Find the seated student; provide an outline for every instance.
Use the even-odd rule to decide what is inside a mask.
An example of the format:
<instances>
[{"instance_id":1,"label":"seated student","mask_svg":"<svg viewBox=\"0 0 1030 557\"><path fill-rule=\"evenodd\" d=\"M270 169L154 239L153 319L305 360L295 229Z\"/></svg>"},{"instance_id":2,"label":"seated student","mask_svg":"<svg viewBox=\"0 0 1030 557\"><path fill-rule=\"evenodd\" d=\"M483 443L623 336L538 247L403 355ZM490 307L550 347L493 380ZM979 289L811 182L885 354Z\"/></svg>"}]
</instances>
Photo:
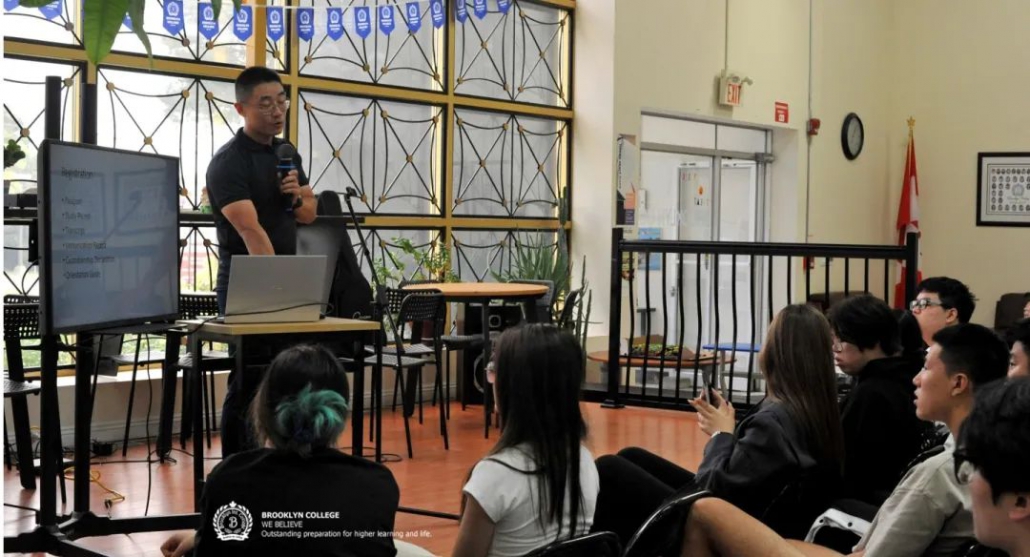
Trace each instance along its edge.
<instances>
[{"instance_id":1,"label":"seated student","mask_svg":"<svg viewBox=\"0 0 1030 557\"><path fill-rule=\"evenodd\" d=\"M1030 557L1030 377L1019 377L984 390L977 394L974 410L964 423L955 455L956 464L955 469L959 482L969 485L975 534L978 541L987 546L1003 550L1013 557Z\"/></svg>"},{"instance_id":2,"label":"seated student","mask_svg":"<svg viewBox=\"0 0 1030 557\"><path fill-rule=\"evenodd\" d=\"M912 312L904 310L894 309L892 312L898 322L899 339L901 348L900 356L906 359L917 363L920 370L925 359L926 346L923 340L921 330L918 322Z\"/></svg>"},{"instance_id":3,"label":"seated student","mask_svg":"<svg viewBox=\"0 0 1030 557\"><path fill-rule=\"evenodd\" d=\"M945 327L961 323L968 323L975 309L975 299L967 286L955 279L947 277L932 277L924 280L918 285L916 299L911 302L910 309L919 323L924 341L928 347L931 343L935 333Z\"/></svg>"},{"instance_id":4,"label":"seated student","mask_svg":"<svg viewBox=\"0 0 1030 557\"><path fill-rule=\"evenodd\" d=\"M841 404L841 417L845 448L844 485L842 495L862 500L877 506L883 503L919 450L920 438L925 423L917 418L912 402L914 394L913 379L922 367L922 361L900 357L898 323L886 302L869 295L861 295L844 299L831 308L828 318L834 333L834 356L837 367L846 374L855 378L855 384Z\"/></svg>"},{"instance_id":5,"label":"seated student","mask_svg":"<svg viewBox=\"0 0 1030 557\"><path fill-rule=\"evenodd\" d=\"M477 463L463 489L462 515L453 557L520 556L555 541L586 534L592 525L598 490L598 478L592 455L583 444L587 431L580 407L580 391L585 360L579 344L572 335L553 326L534 324L505 331L497 340L494 360L488 370L488 379L492 382L501 425L500 438L488 455Z\"/></svg>"},{"instance_id":6,"label":"seated student","mask_svg":"<svg viewBox=\"0 0 1030 557\"><path fill-rule=\"evenodd\" d=\"M300 345L284 350L272 361L252 403L252 420L265 448L236 453L218 464L207 477L202 502L200 530L171 536L161 547L164 556L182 556L195 545L197 557L245 555L395 556L396 550L392 535L399 497L398 487L390 471L382 465L341 452L334 447L344 428L348 407L349 388L345 372L333 354L320 346ZM341 537L299 538L302 532L336 533Z\"/></svg>"},{"instance_id":7,"label":"seated student","mask_svg":"<svg viewBox=\"0 0 1030 557\"><path fill-rule=\"evenodd\" d=\"M969 493L957 480L955 473L956 456L954 452L955 441L953 436L946 445L945 451L918 464L909 471L882 507L853 555L871 557L886 555L901 557L931 556L950 557L973 538L972 516L969 511ZM917 414L924 420L944 421L953 432L959 431L974 406L974 394L1005 375L1006 353L1004 343L991 330L976 324L963 324L939 330L928 353L925 368L915 377ZM685 529L684 555L696 556L715 555L821 556L838 554L826 548L784 539L727 502L715 498L699 500L690 511Z\"/></svg>"},{"instance_id":8,"label":"seated student","mask_svg":"<svg viewBox=\"0 0 1030 557\"><path fill-rule=\"evenodd\" d=\"M713 405L700 398L693 400L701 430L712 436L705 448L703 460L696 475L643 449L631 448L598 459L601 487L594 529L614 531L625 544L653 511L666 499L676 493L706 489L730 501L754 517L762 517L785 489L807 478L812 487L806 491L821 494L826 500L810 509L790 509L770 518L791 520L777 524L777 528L796 535L829 504L839 485L844 449L836 391L831 332L825 317L810 305L791 305L783 309L771 323L757 362L768 384L766 398L736 427L733 407L715 391Z\"/></svg>"},{"instance_id":9,"label":"seated student","mask_svg":"<svg viewBox=\"0 0 1030 557\"><path fill-rule=\"evenodd\" d=\"M1010 359L1008 376L1011 378L1023 376L1030 376L1030 319L1024 319L1019 322L1007 332L1007 339L1010 346Z\"/></svg>"}]
</instances>

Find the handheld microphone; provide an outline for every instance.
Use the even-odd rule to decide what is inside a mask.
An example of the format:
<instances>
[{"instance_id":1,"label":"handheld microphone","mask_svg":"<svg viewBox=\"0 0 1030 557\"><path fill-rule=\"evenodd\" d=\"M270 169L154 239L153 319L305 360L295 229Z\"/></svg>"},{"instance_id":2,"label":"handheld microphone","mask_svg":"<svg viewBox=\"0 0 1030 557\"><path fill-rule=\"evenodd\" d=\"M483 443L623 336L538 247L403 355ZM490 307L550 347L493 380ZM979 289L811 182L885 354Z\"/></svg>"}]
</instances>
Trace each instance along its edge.
<instances>
[{"instance_id":1,"label":"handheld microphone","mask_svg":"<svg viewBox=\"0 0 1030 557\"><path fill-rule=\"evenodd\" d=\"M278 158L277 168L280 184L290 171L295 169L294 158L296 151L294 147L288 143L282 143L276 149L276 154ZM294 196L290 194L282 194L283 204L287 212L293 212Z\"/></svg>"}]
</instances>

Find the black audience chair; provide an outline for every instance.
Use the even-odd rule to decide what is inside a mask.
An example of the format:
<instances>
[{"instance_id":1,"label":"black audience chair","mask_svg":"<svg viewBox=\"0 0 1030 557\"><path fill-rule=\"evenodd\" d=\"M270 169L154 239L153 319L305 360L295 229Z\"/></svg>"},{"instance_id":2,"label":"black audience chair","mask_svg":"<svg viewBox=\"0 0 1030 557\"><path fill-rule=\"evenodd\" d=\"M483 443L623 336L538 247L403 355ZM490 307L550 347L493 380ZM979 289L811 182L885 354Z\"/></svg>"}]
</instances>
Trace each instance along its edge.
<instances>
[{"instance_id":1,"label":"black audience chair","mask_svg":"<svg viewBox=\"0 0 1030 557\"><path fill-rule=\"evenodd\" d=\"M693 504L700 499L711 496L709 491L700 491L690 494L677 496L667 501L647 519L628 542L623 557L670 557L680 555L683 528L687 517Z\"/></svg>"},{"instance_id":2,"label":"black audience chair","mask_svg":"<svg viewBox=\"0 0 1030 557\"><path fill-rule=\"evenodd\" d=\"M566 329L572 328L575 315L574 313L579 300L579 297L582 296L582 289L577 289L569 292L565 299L562 311L556 324L559 328Z\"/></svg>"},{"instance_id":3,"label":"black audience chair","mask_svg":"<svg viewBox=\"0 0 1030 557\"><path fill-rule=\"evenodd\" d=\"M218 431L219 427L216 422L217 404L215 393L215 372L232 370L234 362L227 351L213 350L213 343L209 343L209 348L203 349L200 369L201 377L201 396L204 406L204 422L207 447L211 448L211 431ZM193 383L188 380L189 374L195 371L192 355L187 352L179 358L177 368L183 370L180 441L181 447L185 451L187 441L192 434L192 411L190 407L193 398L188 390ZM217 296L213 293L179 294L179 318L185 320L189 320L218 315Z\"/></svg>"},{"instance_id":4,"label":"black audience chair","mask_svg":"<svg viewBox=\"0 0 1030 557\"><path fill-rule=\"evenodd\" d=\"M383 367L395 369L398 377L394 391L400 391L408 457L413 458L409 419L414 413L414 392L421 383L421 370L424 365L434 364L437 370L437 384L439 384L441 349L440 337L442 332L444 315L444 301L441 292L432 290L403 291L389 288L386 293L388 304L387 315L383 316L383 330L392 330L394 334L393 342L384 347L382 357ZM445 414L440 411L440 430L444 440L444 449L450 449ZM373 393L371 412L381 412L381 393ZM412 327L411 343L406 343L403 334L404 325L410 323ZM431 346L420 341L428 336L433 341ZM348 358L340 358L343 363L353 364L355 360ZM436 360L429 360L422 357L431 354ZM383 374L381 368L374 373ZM421 407L419 420L422 424ZM426 324L431 328L425 331Z\"/></svg>"},{"instance_id":5,"label":"black audience chair","mask_svg":"<svg viewBox=\"0 0 1030 557\"><path fill-rule=\"evenodd\" d=\"M832 503L828 509L816 518L805 537L805 541L846 553L850 553L853 547L869 529L878 509L877 506L855 499L838 499ZM906 471L928 459L944 451L944 442L948 436L941 437L937 426L927 429L923 439L923 446L928 448L916 456L906 467Z\"/></svg>"},{"instance_id":6,"label":"black audience chair","mask_svg":"<svg viewBox=\"0 0 1030 557\"><path fill-rule=\"evenodd\" d=\"M621 553L621 546L618 536L612 532L596 532L566 540L555 542L526 554L524 557L619 557Z\"/></svg>"},{"instance_id":7,"label":"black audience chair","mask_svg":"<svg viewBox=\"0 0 1030 557\"><path fill-rule=\"evenodd\" d=\"M530 284L546 286L548 289L546 293L535 300L531 300L522 302L524 320L528 322L534 322L550 324L554 322L552 311L554 292L554 282L550 280L541 280L519 279L512 282L524 284Z\"/></svg>"},{"instance_id":8,"label":"black audience chair","mask_svg":"<svg viewBox=\"0 0 1030 557\"><path fill-rule=\"evenodd\" d=\"M4 299L4 346L7 362L7 371L4 381L4 399L10 399L15 433L15 445L20 482L23 488L35 490L36 486L32 444L27 402L28 395L39 395L40 389L38 382L26 380L22 350L40 350L39 345L22 345L23 340L40 339L38 298L14 295L6 295ZM56 447L62 503L66 503L66 486L63 470L63 449L59 434L56 438ZM5 446L7 437L6 422L5 420ZM60 424L59 415L54 423Z\"/></svg>"}]
</instances>

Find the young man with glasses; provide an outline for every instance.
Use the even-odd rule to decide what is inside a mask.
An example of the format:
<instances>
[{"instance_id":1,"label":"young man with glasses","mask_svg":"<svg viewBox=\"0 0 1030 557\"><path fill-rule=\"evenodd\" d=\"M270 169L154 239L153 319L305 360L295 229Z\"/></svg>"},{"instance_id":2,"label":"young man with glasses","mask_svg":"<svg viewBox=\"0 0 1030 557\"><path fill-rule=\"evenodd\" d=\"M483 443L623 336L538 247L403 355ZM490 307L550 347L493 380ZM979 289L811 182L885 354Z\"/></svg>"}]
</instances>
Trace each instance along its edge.
<instances>
[{"instance_id":1,"label":"young man with glasses","mask_svg":"<svg viewBox=\"0 0 1030 557\"><path fill-rule=\"evenodd\" d=\"M1030 377L1020 377L990 387L978 392L974 409L963 425L958 448L955 452L955 471L958 482L968 486L971 500L975 534L978 541L985 545L1006 551L1011 557L1030 557L1030 451Z\"/></svg>"},{"instance_id":2,"label":"young man with glasses","mask_svg":"<svg viewBox=\"0 0 1030 557\"><path fill-rule=\"evenodd\" d=\"M947 277L933 277L924 280L918 285L916 299L911 302L910 309L919 323L924 341L929 347L935 333L945 327L961 323L968 323L975 309L975 299L967 286L958 280Z\"/></svg>"},{"instance_id":3,"label":"young man with glasses","mask_svg":"<svg viewBox=\"0 0 1030 557\"><path fill-rule=\"evenodd\" d=\"M883 555L898 557L951 557L973 539L973 518L971 513L969 491L959 483L955 473L954 438L950 436L943 452L912 467L878 512L868 531L854 551L853 556L876 557ZM1007 352L1004 342L988 328L973 324L960 324L940 330L934 337L923 370L915 377L917 414L921 419L945 422L952 432L958 432L974 407L974 393L1006 375ZM700 499L694 506L687 519L683 554L695 557L709 555L826 556L839 554L825 548L801 542L784 540L762 524L726 502L716 499Z\"/></svg>"},{"instance_id":4,"label":"young man with glasses","mask_svg":"<svg viewBox=\"0 0 1030 557\"><path fill-rule=\"evenodd\" d=\"M236 111L244 118L244 125L229 142L219 149L209 164L206 175L207 191L212 204L219 248L219 268L215 287L220 313L224 314L232 257L236 255L292 255L296 253L297 223L310 223L316 218L316 200L302 166L301 158L292 147L292 169L280 179L278 147L289 142L276 136L282 133L289 108L289 102L278 73L264 67L249 67L242 72L235 81ZM246 411L256 383L244 393L237 390L231 373L222 416L222 451L224 457L252 446L246 428Z\"/></svg>"},{"instance_id":5,"label":"young man with glasses","mask_svg":"<svg viewBox=\"0 0 1030 557\"><path fill-rule=\"evenodd\" d=\"M914 395L913 379L922 367L922 361L900 356L899 325L891 309L884 301L866 294L847 298L834 305L827 315L834 335L834 362L842 372L854 378L854 386L841 403L841 418L845 444L844 488L843 495L878 506L888 497L911 461L918 453L922 433L928 425L917 418L912 402Z\"/></svg>"}]
</instances>

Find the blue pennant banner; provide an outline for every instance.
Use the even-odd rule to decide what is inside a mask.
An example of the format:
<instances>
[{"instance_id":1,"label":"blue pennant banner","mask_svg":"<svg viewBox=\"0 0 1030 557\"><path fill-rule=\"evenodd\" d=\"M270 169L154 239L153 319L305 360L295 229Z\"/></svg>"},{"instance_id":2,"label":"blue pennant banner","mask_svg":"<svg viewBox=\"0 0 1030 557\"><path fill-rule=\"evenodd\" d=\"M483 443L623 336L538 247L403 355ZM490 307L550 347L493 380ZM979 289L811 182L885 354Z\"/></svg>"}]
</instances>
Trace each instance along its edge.
<instances>
[{"instance_id":1,"label":"blue pennant banner","mask_svg":"<svg viewBox=\"0 0 1030 557\"><path fill-rule=\"evenodd\" d=\"M177 35L184 30L183 7L183 0L165 0L163 8L163 26L172 36Z\"/></svg>"},{"instance_id":2,"label":"blue pennant banner","mask_svg":"<svg viewBox=\"0 0 1030 557\"><path fill-rule=\"evenodd\" d=\"M435 28L441 28L445 21L446 17L443 0L430 0L430 10L433 24Z\"/></svg>"},{"instance_id":3,"label":"blue pennant banner","mask_svg":"<svg viewBox=\"0 0 1030 557\"><path fill-rule=\"evenodd\" d=\"M283 37L285 32L283 7L268 7L266 10L266 23L267 35L273 42L277 42Z\"/></svg>"},{"instance_id":4,"label":"blue pennant banner","mask_svg":"<svg viewBox=\"0 0 1030 557\"><path fill-rule=\"evenodd\" d=\"M372 24L370 12L370 8L362 6L354 9L355 29L356 34L361 38L364 39L368 38L372 30Z\"/></svg>"},{"instance_id":5,"label":"blue pennant banner","mask_svg":"<svg viewBox=\"0 0 1030 557\"><path fill-rule=\"evenodd\" d=\"M416 2L408 2L405 7L405 20L409 29L413 33L418 32L421 26L421 17L419 4Z\"/></svg>"},{"instance_id":6,"label":"blue pennant banner","mask_svg":"<svg viewBox=\"0 0 1030 557\"><path fill-rule=\"evenodd\" d=\"M40 7L39 9L42 14L48 19L53 19L61 15L62 7L62 0L55 0L55 1Z\"/></svg>"},{"instance_id":7,"label":"blue pennant banner","mask_svg":"<svg viewBox=\"0 0 1030 557\"><path fill-rule=\"evenodd\" d=\"M395 28L394 10L392 5L383 5L377 8L377 11L379 15L379 27L381 32L385 35L389 36Z\"/></svg>"},{"instance_id":8,"label":"blue pennant banner","mask_svg":"<svg viewBox=\"0 0 1030 557\"><path fill-rule=\"evenodd\" d=\"M128 30L131 31L133 30L131 19L129 15L128 16L128 12L123 19L122 25Z\"/></svg>"},{"instance_id":9,"label":"blue pennant banner","mask_svg":"<svg viewBox=\"0 0 1030 557\"><path fill-rule=\"evenodd\" d=\"M513 0L497 0L497 4L499 9L502 14L507 14L509 11Z\"/></svg>"},{"instance_id":10,"label":"blue pennant banner","mask_svg":"<svg viewBox=\"0 0 1030 557\"><path fill-rule=\"evenodd\" d=\"M218 23L215 19L214 11L211 3L198 3L198 29L201 35L210 41L217 36L219 29Z\"/></svg>"},{"instance_id":11,"label":"blue pennant banner","mask_svg":"<svg viewBox=\"0 0 1030 557\"><path fill-rule=\"evenodd\" d=\"M314 35L314 12L313 8L299 8L297 14L298 37L304 41L310 41Z\"/></svg>"},{"instance_id":12,"label":"blue pennant banner","mask_svg":"<svg viewBox=\"0 0 1030 557\"><path fill-rule=\"evenodd\" d=\"M4 9L7 11L11 11L18 7L19 4L18 0L4 0Z\"/></svg>"},{"instance_id":13,"label":"blue pennant banner","mask_svg":"<svg viewBox=\"0 0 1030 557\"><path fill-rule=\"evenodd\" d=\"M463 23L467 20L468 16L467 7L465 0L455 0L456 4L455 16L457 21Z\"/></svg>"},{"instance_id":14,"label":"blue pennant banner","mask_svg":"<svg viewBox=\"0 0 1030 557\"><path fill-rule=\"evenodd\" d=\"M336 41L343 37L344 31L343 16L342 9L338 7L330 7L327 11L327 34L332 40Z\"/></svg>"},{"instance_id":15,"label":"blue pennant banner","mask_svg":"<svg viewBox=\"0 0 1030 557\"><path fill-rule=\"evenodd\" d=\"M473 0L473 4L474 12L475 16L481 20L485 18L487 14L487 0Z\"/></svg>"},{"instance_id":16,"label":"blue pennant banner","mask_svg":"<svg viewBox=\"0 0 1030 557\"><path fill-rule=\"evenodd\" d=\"M239 40L244 41L248 40L252 33L253 29L253 6L241 6L241 8L234 13L233 26L233 30L235 35Z\"/></svg>"}]
</instances>

